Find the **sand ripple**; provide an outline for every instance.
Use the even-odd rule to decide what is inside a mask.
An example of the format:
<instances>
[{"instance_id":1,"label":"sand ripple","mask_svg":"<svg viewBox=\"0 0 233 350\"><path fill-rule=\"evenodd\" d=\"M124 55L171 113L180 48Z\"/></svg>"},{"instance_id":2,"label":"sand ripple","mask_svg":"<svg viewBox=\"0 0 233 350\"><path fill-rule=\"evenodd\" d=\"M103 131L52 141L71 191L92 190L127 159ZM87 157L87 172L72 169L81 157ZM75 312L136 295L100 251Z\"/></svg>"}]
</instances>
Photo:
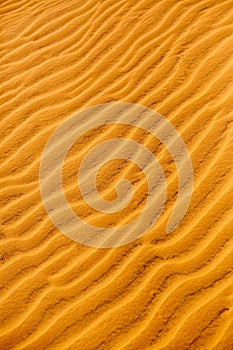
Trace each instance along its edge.
<instances>
[{"instance_id":1,"label":"sand ripple","mask_svg":"<svg viewBox=\"0 0 233 350\"><path fill-rule=\"evenodd\" d=\"M0 349L39 349L92 350L96 349L225 350L233 349L233 241L233 173L232 162L233 140L232 130L233 52L233 12L232 1L196 0L81 1L41 0L1 1L0 12L0 85L1 89L0 144L0 198L1 206L0 245ZM83 246L65 237L54 227L43 207L39 190L39 172L40 158L48 138L61 122L78 111L93 105L117 101L135 103L151 108L167 118L181 134L191 155L195 175L194 192L188 212L181 225L171 235L166 235L165 228L177 196L177 179L175 165L165 148L148 134L129 128L100 128L82 138L70 151L64 169L64 189L74 211L80 211L87 221L112 227L123 224L134 218L143 209L146 187L145 178L136 167L126 162L113 162L102 174L99 188L105 198L111 200L115 196L114 185L124 174L134 183L138 200L134 206L108 219L83 204L74 182L78 165L82 156L96 143L109 137L123 135L142 143L156 154L164 170L168 186L166 207L157 224L144 236L131 244L115 249L96 249Z\"/></svg>"}]
</instances>

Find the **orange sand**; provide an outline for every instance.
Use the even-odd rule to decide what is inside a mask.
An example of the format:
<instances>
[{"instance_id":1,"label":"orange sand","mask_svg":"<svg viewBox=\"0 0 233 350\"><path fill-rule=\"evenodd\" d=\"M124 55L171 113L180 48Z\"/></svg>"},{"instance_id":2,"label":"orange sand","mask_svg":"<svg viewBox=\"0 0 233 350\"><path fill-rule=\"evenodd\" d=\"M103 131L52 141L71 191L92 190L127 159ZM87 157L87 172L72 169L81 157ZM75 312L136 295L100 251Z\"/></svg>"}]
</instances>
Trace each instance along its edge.
<instances>
[{"instance_id":1,"label":"orange sand","mask_svg":"<svg viewBox=\"0 0 233 350\"><path fill-rule=\"evenodd\" d=\"M0 349L40 350L44 349L89 350L95 349L120 350L159 350L232 350L233 346L233 171L232 163L233 145L232 125L233 119L233 5L232 1L198 0L83 1L73 0L5 0L0 4L0 65L1 108L0 127L1 184L0 189L1 213L0 240ZM38 176L41 154L50 135L61 122L78 111L90 106L111 101L122 101L140 104L155 110L167 118L181 134L191 155L195 179L194 193L188 212L180 226L170 235L165 234L166 223L173 208L177 190L176 167L163 146L157 143L156 154L164 170L168 186L167 206L157 224L140 239L128 245L113 249L94 249L75 243L59 232L49 219L41 201ZM89 221L110 226L127 222L141 211L146 193L146 182L139 170L126 162L113 162L100 171L98 187L107 200L114 198L116 181L125 173L135 184L136 198L141 198L117 217L100 217L85 207L81 214ZM78 210L80 199L74 185L79 155L75 146L69 154L64 170L64 188L74 210ZM120 133L116 130L97 130L79 142L88 150L90 142L97 142L107 135ZM149 135L143 135L138 132L133 137L149 147L152 143ZM131 137L132 130L120 130L127 134Z\"/></svg>"}]
</instances>

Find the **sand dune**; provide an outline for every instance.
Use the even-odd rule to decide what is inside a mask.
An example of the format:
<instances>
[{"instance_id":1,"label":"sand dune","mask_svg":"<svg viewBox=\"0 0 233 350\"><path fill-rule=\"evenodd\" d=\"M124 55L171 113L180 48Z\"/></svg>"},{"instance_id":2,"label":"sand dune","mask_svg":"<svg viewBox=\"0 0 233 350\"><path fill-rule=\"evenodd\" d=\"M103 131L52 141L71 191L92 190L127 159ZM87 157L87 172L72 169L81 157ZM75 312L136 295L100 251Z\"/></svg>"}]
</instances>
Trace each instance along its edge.
<instances>
[{"instance_id":1,"label":"sand dune","mask_svg":"<svg viewBox=\"0 0 233 350\"><path fill-rule=\"evenodd\" d=\"M233 203L232 162L233 140L232 128L233 54L233 1L195 0L82 1L8 0L0 4L0 82L1 92L0 143L1 173L0 184L1 217L0 236L0 349L68 349L89 350L93 349L228 350L233 349ZM93 145L111 137L127 137L142 143L154 152L163 168L167 183L167 202L160 219L144 236L130 244L112 249L96 249L81 245L64 236L51 222L42 203L39 186L39 169L41 156L49 137L60 123L77 112L93 105L119 101L139 104L157 111L173 124L182 136L190 153L194 171L194 192L189 209L183 221L172 234L166 235L165 229L177 196L178 181L175 164L165 147L147 133L132 127L97 128L81 138L70 150L63 169L64 190L73 210L89 222L98 226L117 227L127 223L140 213L145 203L147 186L145 177L138 167L127 161L113 161L100 171L96 186L107 201L116 198L115 184L124 176L133 182L135 191L134 201L119 214L105 216L83 203L76 181L77 169L83 156Z\"/></svg>"}]
</instances>

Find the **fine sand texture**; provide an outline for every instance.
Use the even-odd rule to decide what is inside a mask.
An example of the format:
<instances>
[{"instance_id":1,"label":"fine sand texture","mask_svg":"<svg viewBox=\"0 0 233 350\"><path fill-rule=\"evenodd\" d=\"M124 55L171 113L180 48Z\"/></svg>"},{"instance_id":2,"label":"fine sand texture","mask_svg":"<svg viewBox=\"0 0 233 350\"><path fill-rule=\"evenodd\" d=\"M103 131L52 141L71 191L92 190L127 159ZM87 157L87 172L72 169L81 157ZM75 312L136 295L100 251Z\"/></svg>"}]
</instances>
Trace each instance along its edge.
<instances>
[{"instance_id":1,"label":"fine sand texture","mask_svg":"<svg viewBox=\"0 0 233 350\"><path fill-rule=\"evenodd\" d=\"M55 349L70 350L233 350L233 0L86 0L0 0L0 157L1 161L0 176L0 350L18 349L31 350ZM82 136L69 151L63 169L63 185L67 200L75 213L92 225L104 227L121 227L141 214L147 198L147 181L143 172L131 161L114 159L101 168L96 179L97 187L102 197L112 202L116 197L116 186L119 180L126 177L134 186L134 197L129 205L116 214L100 213L84 203L77 184L77 171L83 156L96 144L113 137L129 138L141 143L154 152L164 171L167 185L166 204L158 221L140 238L127 245L115 248L92 248L71 240L60 232L47 215L40 196L39 172L42 153L49 138L57 127L69 117L86 108L109 102L128 102L144 106L158 112L173 124L185 142L192 161L194 174L194 191L188 211L180 225L171 234L166 234L166 226L177 198L178 178L174 161L164 145L144 131L130 126L116 125L98 127Z\"/></svg>"}]
</instances>

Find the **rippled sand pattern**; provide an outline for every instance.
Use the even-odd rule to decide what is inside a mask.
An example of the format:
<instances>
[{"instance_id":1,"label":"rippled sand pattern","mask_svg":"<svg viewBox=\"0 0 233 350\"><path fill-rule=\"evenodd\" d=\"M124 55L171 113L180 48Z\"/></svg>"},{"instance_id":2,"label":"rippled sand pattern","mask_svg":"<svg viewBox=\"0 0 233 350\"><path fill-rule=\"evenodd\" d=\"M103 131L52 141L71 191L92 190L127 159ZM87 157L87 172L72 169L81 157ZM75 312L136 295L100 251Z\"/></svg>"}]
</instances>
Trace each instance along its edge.
<instances>
[{"instance_id":1,"label":"rippled sand pattern","mask_svg":"<svg viewBox=\"0 0 233 350\"><path fill-rule=\"evenodd\" d=\"M233 350L233 134L233 1L169 0L89 1L67 0L6 0L0 4L0 86L1 90L0 141L1 175L0 184L1 217L0 236L0 350L12 349L133 350L157 349L164 350ZM139 215L145 203L147 186L145 177L134 164L122 161L113 161L101 170L97 179L99 190L105 199L112 200L116 196L115 185L122 176L129 178L135 186L135 200L119 215L105 216L85 206L76 185L77 168L81 158L93 145L111 136L131 138L142 143L154 151L164 170L168 188L166 206L159 220L146 235L132 243L115 249L94 249L76 243L59 232L50 220L42 204L39 188L39 167L42 152L50 135L61 122L78 111L97 104L116 101L135 103L153 109L171 121L182 136L191 155L194 171L194 191L190 207L183 221L172 234L166 235L165 229L177 195L177 178L175 165L166 149L149 135L133 128L100 128L82 137L70 151L64 166L64 189L74 211L93 224L115 227L129 222Z\"/></svg>"}]
</instances>

